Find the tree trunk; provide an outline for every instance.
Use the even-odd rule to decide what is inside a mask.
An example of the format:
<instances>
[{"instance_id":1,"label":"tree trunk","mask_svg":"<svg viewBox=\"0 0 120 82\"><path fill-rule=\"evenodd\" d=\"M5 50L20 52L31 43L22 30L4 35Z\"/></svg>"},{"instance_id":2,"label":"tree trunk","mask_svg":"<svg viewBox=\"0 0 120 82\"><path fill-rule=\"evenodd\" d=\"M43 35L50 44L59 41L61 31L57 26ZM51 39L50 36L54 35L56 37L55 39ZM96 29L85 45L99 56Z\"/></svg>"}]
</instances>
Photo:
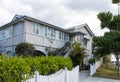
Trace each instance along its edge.
<instances>
[{"instance_id":1,"label":"tree trunk","mask_svg":"<svg viewBox=\"0 0 120 82\"><path fill-rule=\"evenodd\" d=\"M118 74L120 74L119 65L120 67L119 60L119 55L117 54L115 54L116 60L116 65Z\"/></svg>"}]
</instances>

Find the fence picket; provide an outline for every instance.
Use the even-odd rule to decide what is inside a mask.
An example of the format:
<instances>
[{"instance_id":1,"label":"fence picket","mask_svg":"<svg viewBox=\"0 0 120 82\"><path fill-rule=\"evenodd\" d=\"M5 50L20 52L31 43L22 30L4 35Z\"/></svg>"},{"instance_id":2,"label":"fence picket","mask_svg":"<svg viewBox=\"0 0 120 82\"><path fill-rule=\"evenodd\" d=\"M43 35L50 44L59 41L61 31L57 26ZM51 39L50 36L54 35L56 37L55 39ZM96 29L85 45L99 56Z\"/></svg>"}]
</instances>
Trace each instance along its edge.
<instances>
[{"instance_id":1,"label":"fence picket","mask_svg":"<svg viewBox=\"0 0 120 82\"><path fill-rule=\"evenodd\" d=\"M91 63L90 65L90 76L92 76L101 65L102 63L102 57L100 60L96 62L92 65Z\"/></svg>"},{"instance_id":2,"label":"fence picket","mask_svg":"<svg viewBox=\"0 0 120 82\"><path fill-rule=\"evenodd\" d=\"M76 66L73 70L69 71L69 69L68 71L66 67L64 70L61 70L54 74L47 76L41 75L40 76L38 71L35 72L34 78L31 78L25 81L26 82L79 82L79 66Z\"/></svg>"}]
</instances>

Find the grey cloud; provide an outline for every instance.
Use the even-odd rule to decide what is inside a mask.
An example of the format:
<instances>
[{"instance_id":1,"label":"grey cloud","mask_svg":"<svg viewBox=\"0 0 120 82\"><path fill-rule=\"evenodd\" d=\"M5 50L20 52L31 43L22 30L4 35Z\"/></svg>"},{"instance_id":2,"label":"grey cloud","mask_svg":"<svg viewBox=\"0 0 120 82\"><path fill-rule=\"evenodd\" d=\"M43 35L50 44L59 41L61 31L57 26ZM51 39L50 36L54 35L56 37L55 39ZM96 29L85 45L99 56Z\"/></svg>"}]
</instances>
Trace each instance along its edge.
<instances>
[{"instance_id":1,"label":"grey cloud","mask_svg":"<svg viewBox=\"0 0 120 82\"><path fill-rule=\"evenodd\" d=\"M66 6L72 9L80 11L85 10L99 11L105 11L110 9L110 4L112 4L111 0L73 0L70 2L66 3Z\"/></svg>"},{"instance_id":2,"label":"grey cloud","mask_svg":"<svg viewBox=\"0 0 120 82\"><path fill-rule=\"evenodd\" d=\"M45 21L52 24L62 27L65 26L65 25L68 21L67 17L66 19L67 15L68 14L64 13L65 11L61 10L61 7L64 7L64 4L68 1L60 0L61 1L57 0L19 0L21 4L22 3L24 5L28 5L32 8L33 12L32 16L31 14L30 16L34 17L40 20ZM63 13L61 13L62 11ZM29 16L29 13L28 14Z\"/></svg>"},{"instance_id":3,"label":"grey cloud","mask_svg":"<svg viewBox=\"0 0 120 82\"><path fill-rule=\"evenodd\" d=\"M12 0L11 2L10 0L3 0L3 3L0 4L1 5L1 7L3 10L6 10L8 14L5 15L4 14L2 15L0 13L1 17L3 16L7 16L9 14L10 16L9 18L12 16L14 16L15 14L20 14L20 15L27 15L31 17L37 18L38 19L42 21L43 21L62 27L66 26L68 24L72 25L74 23L74 24L78 24L79 22L81 23L81 21L84 21L86 23L86 20L88 20L88 18L90 14L89 14L89 12L93 12L94 10L95 12L99 12L99 11L106 11L109 10L111 5L110 4L113 4L111 3L111 0ZM85 10L89 10L86 13ZM96 14L94 15L96 17ZM81 17L81 16L84 16L84 17ZM11 19L8 19L8 20L11 20ZM83 20L83 19L86 19L86 20ZM3 12L6 13L6 12ZM83 19L80 18L83 18ZM91 21L92 19L90 20ZM93 20L93 21L95 21ZM93 13L94 14L94 13ZM8 18L8 17L7 17ZM94 28L94 27L93 28Z\"/></svg>"}]
</instances>

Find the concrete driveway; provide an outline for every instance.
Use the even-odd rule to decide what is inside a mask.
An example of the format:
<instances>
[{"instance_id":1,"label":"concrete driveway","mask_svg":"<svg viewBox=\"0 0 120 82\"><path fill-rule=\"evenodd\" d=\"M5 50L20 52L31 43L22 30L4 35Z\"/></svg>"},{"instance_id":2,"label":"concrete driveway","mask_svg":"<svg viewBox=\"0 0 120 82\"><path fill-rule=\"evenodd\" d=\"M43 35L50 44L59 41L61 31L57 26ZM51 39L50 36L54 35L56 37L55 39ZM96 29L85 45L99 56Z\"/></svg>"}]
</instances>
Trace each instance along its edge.
<instances>
[{"instance_id":1,"label":"concrete driveway","mask_svg":"<svg viewBox=\"0 0 120 82\"><path fill-rule=\"evenodd\" d=\"M80 82L120 82L120 80L116 80L103 78L94 77L90 77L88 71L81 71L80 74Z\"/></svg>"}]
</instances>

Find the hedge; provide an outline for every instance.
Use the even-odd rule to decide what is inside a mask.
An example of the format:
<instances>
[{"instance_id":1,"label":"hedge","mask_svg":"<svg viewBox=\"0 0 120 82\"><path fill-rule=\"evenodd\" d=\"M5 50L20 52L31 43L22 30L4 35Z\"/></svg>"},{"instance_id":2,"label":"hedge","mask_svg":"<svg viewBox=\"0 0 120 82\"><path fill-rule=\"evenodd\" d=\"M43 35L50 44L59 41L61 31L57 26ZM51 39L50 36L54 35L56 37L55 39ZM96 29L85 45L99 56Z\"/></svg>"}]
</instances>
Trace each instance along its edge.
<instances>
[{"instance_id":1,"label":"hedge","mask_svg":"<svg viewBox=\"0 0 120 82\"><path fill-rule=\"evenodd\" d=\"M34 72L36 71L40 71L38 72L43 75L47 75L53 73L54 73L59 70L62 69L64 69L66 67L70 70L72 69L72 65L73 65L71 60L69 59L71 58L58 57L54 56L56 57L32 57L34 58L30 57L25 57L27 58L19 57L12 57L8 58L7 56L0 56L0 82L22 82L20 81L30 78L33 74L34 76Z\"/></svg>"}]
</instances>

